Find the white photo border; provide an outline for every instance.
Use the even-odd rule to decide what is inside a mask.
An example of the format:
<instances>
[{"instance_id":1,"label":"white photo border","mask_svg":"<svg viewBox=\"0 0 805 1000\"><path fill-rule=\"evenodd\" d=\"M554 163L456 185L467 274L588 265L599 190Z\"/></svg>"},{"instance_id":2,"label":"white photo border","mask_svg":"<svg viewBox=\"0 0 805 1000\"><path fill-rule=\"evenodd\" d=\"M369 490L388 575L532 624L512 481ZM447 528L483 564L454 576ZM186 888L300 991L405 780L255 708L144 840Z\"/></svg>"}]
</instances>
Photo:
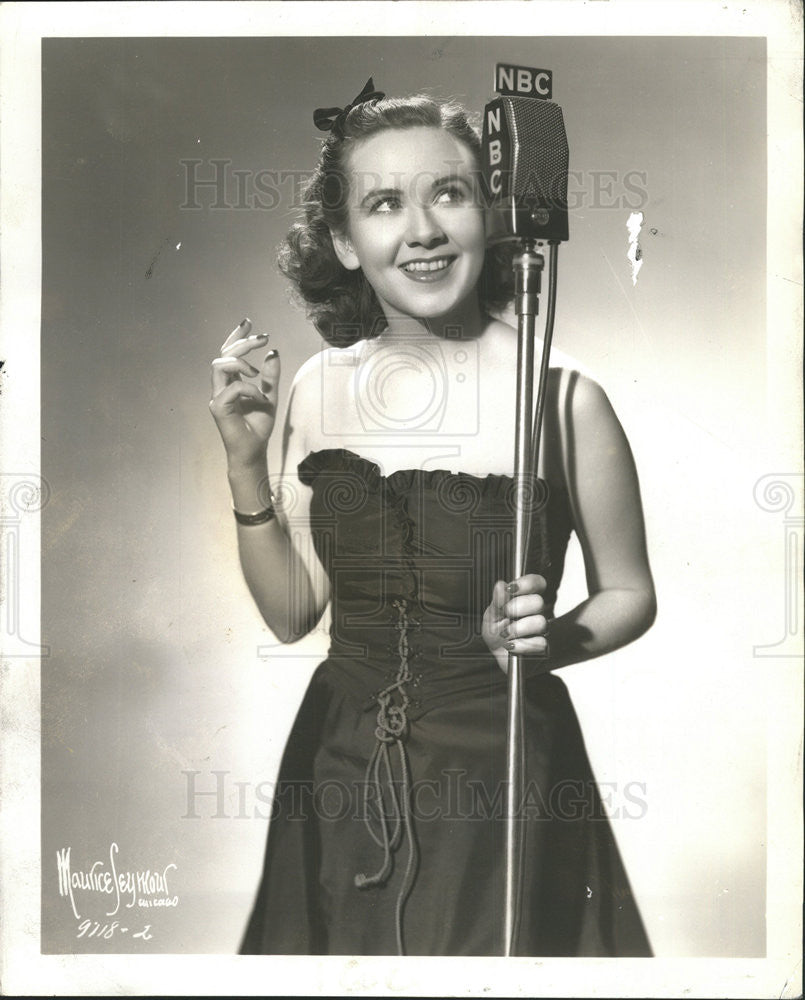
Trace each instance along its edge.
<instances>
[{"instance_id":1,"label":"white photo border","mask_svg":"<svg viewBox=\"0 0 805 1000\"><path fill-rule=\"evenodd\" d=\"M768 45L768 331L768 369L775 409L769 416L770 426L786 430L770 445L769 468L801 471L801 387L802 261L800 244L802 213L802 11L796 3L675 3L497 2L466 2L184 3L16 3L0 9L3 46L0 83L2 98L2 297L0 305L2 344L2 461L4 470L36 477L39 468L39 329L40 323L41 37L350 34L505 34L515 30L537 34L766 36ZM0 673L3 709L2 782L0 968L4 991L10 994L236 995L679 996L721 997L797 996L801 974L802 824L798 790L801 786L801 662L781 661L769 672L768 813L767 958L653 960L538 959L252 958L200 955L110 955L44 956L40 954L39 684L37 659L3 659ZM39 530L33 521L26 530L20 608L32 636L39 629Z\"/></svg>"}]
</instances>

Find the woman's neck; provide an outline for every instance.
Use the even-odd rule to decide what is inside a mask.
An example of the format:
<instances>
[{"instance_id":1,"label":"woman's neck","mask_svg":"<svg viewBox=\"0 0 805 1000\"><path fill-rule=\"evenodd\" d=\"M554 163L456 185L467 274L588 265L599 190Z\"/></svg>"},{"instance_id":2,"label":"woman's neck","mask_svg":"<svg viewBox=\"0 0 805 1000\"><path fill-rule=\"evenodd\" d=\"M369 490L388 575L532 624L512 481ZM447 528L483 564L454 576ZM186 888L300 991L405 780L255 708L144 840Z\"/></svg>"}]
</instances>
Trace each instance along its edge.
<instances>
[{"instance_id":1,"label":"woman's neck","mask_svg":"<svg viewBox=\"0 0 805 1000\"><path fill-rule=\"evenodd\" d=\"M424 319L403 315L387 315L387 327L376 340L380 342L391 343L430 335L442 340L476 340L481 336L489 323L489 317L482 312L476 300L462 304L448 314L435 318Z\"/></svg>"}]
</instances>

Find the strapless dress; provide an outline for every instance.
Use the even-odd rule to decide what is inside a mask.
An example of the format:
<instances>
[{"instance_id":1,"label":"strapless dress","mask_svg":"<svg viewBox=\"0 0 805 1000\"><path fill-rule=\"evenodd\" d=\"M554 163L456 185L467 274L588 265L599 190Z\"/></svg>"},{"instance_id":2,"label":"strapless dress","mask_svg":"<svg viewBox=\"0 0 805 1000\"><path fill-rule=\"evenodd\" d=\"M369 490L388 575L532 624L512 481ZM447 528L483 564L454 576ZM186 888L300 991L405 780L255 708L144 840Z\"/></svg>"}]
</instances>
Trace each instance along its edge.
<instances>
[{"instance_id":1,"label":"strapless dress","mask_svg":"<svg viewBox=\"0 0 805 1000\"><path fill-rule=\"evenodd\" d=\"M343 448L311 452L298 466L299 479L313 490L309 523L316 552L331 581L331 622L329 655L315 672L288 739L276 787L262 878L241 948L242 954L467 955L501 955L504 914L504 861L507 682L481 637L481 619L496 580L512 578L514 486L511 476L413 470L382 475L377 464ZM524 836L520 914L515 954L525 956L649 956L650 947L592 771L566 685L554 674L530 674L526 660L524 705L525 781L519 818ZM536 504L526 568L547 578L546 603L553 606L572 525L568 498L560 490L547 491Z\"/></svg>"}]
</instances>

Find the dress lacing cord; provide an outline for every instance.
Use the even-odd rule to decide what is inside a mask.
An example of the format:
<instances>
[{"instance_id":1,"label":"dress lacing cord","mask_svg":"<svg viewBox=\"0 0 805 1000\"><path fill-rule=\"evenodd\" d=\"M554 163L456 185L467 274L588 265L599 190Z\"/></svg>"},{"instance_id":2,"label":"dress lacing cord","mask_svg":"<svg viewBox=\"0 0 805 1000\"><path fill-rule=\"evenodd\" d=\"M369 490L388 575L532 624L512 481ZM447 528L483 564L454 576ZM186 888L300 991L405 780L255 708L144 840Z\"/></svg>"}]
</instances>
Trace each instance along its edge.
<instances>
[{"instance_id":1,"label":"dress lacing cord","mask_svg":"<svg viewBox=\"0 0 805 1000\"><path fill-rule=\"evenodd\" d=\"M408 727L407 709L410 702L405 686L412 678L409 662L408 629L419 624L408 616L406 600L395 600L392 605L398 610L398 619L394 626L399 632L398 646L399 664L394 682L374 696L378 704L375 747L369 760L366 773L366 786L374 789L379 811L379 834L373 829L369 808L365 808L364 821L373 840L384 849L383 864L374 875L357 874L353 880L358 888L367 888L385 884L392 871L392 854L400 845L403 828L408 842L408 859L397 899L395 919L398 953L404 955L403 930L403 909L415 878L418 860L411 813L411 781L409 760L403 739ZM401 801L397 798L390 752L393 743L397 746L401 776ZM384 793L383 771L389 791L388 804ZM390 816L394 830L389 830Z\"/></svg>"}]
</instances>

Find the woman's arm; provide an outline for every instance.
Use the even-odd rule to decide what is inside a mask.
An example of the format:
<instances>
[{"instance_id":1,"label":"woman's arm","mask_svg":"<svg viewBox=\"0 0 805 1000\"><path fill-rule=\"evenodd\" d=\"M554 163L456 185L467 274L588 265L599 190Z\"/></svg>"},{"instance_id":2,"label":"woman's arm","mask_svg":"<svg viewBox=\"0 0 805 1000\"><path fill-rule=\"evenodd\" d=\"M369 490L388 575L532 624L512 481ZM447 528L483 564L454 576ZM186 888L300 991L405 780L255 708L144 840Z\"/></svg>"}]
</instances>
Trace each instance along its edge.
<instances>
[{"instance_id":1,"label":"woman's arm","mask_svg":"<svg viewBox=\"0 0 805 1000\"><path fill-rule=\"evenodd\" d=\"M313 547L309 524L311 490L297 479L297 465L305 455L305 428L310 417L309 407L319 395L310 391L310 378L302 368L291 389L283 435L282 472L273 481L268 470L266 448L274 423L280 370L278 356L267 356L259 372L245 360L246 353L265 344L232 335L222 349L222 357L213 362L213 398L209 406L219 427L227 454L228 478L235 510L253 514L266 507L272 491L276 498L276 517L263 523L251 525L237 524L239 556L247 585L264 620L281 642L295 642L314 628L329 601L329 583ZM242 376L259 375L260 384L244 381Z\"/></svg>"},{"instance_id":2,"label":"woman's arm","mask_svg":"<svg viewBox=\"0 0 805 1000\"><path fill-rule=\"evenodd\" d=\"M490 637L497 634L499 645L492 649L500 666L504 666L507 642L514 642L514 653L536 654L544 672L595 657L625 645L642 635L652 624L656 611L656 599L647 555L644 522L637 474L627 438L603 390L592 380L570 372L570 384L559 417L565 482L570 500L574 525L582 548L589 596L572 610L550 621L543 618L545 581L532 573L518 579L516 597L507 593L505 582L498 582L484 622Z\"/></svg>"}]
</instances>

